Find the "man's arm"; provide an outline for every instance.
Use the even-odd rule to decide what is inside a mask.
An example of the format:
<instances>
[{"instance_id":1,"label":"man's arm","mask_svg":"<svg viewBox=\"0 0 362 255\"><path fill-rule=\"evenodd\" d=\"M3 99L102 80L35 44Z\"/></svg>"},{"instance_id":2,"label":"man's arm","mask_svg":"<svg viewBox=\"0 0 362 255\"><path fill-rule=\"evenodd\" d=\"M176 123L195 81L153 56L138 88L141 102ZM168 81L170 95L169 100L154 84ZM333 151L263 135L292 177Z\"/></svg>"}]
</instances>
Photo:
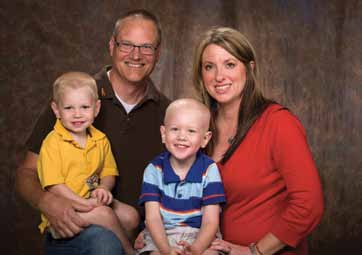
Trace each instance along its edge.
<instances>
[{"instance_id":1,"label":"man's arm","mask_svg":"<svg viewBox=\"0 0 362 255\"><path fill-rule=\"evenodd\" d=\"M19 166L16 171L16 187L18 192L33 208L40 209L40 205L42 201L41 201L45 193L42 189L38 178L37 171L37 163L38 155L30 151L28 151L23 162Z\"/></svg>"},{"instance_id":2,"label":"man's arm","mask_svg":"<svg viewBox=\"0 0 362 255\"><path fill-rule=\"evenodd\" d=\"M40 210L47 218L54 229L64 238L71 237L80 232L86 226L86 222L77 215L76 211L88 212L93 207L84 205L78 203L42 190L37 173L37 163L38 155L30 151L28 151L24 160L17 169L16 174L16 188L20 195L33 207Z\"/></svg>"}]
</instances>

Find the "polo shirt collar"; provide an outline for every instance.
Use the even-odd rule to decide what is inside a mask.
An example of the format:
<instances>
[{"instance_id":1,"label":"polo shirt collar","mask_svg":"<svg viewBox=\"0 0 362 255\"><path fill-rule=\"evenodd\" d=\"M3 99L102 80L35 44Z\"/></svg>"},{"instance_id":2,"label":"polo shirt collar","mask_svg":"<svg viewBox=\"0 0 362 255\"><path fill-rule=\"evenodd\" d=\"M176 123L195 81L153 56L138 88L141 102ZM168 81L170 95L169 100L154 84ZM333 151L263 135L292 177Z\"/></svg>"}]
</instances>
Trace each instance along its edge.
<instances>
[{"instance_id":1,"label":"polo shirt collar","mask_svg":"<svg viewBox=\"0 0 362 255\"><path fill-rule=\"evenodd\" d=\"M201 155L201 152L199 151L196 156L196 160L195 160L185 178L185 182L199 183L203 182L202 181L202 176L205 169L204 162ZM179 177L174 171L172 167L169 159L171 154L169 152L165 152L165 155L163 163L164 182L167 184L170 183L176 183L181 181Z\"/></svg>"},{"instance_id":2,"label":"polo shirt collar","mask_svg":"<svg viewBox=\"0 0 362 255\"><path fill-rule=\"evenodd\" d=\"M97 129L92 125L90 126L89 126L87 130L89 135L90 139L95 140L100 140L104 138L105 136L105 134L99 130Z\"/></svg>"},{"instance_id":3,"label":"polo shirt collar","mask_svg":"<svg viewBox=\"0 0 362 255\"><path fill-rule=\"evenodd\" d=\"M101 72L100 88L99 93L99 97L102 99L116 99L115 93L113 89L110 81L108 77L107 72L111 70L112 66L108 65L103 68ZM146 78L144 82L146 83L146 92L144 98L141 100L139 104L141 104L149 100L159 101L160 99L160 94L150 78Z\"/></svg>"},{"instance_id":4,"label":"polo shirt collar","mask_svg":"<svg viewBox=\"0 0 362 255\"><path fill-rule=\"evenodd\" d=\"M112 67L110 66L105 66L99 73L95 75L96 77L99 76L99 80L97 78L97 83L99 82L99 95L100 99L110 99L115 98L115 95L109 79L107 73L107 72L111 70Z\"/></svg>"},{"instance_id":5,"label":"polo shirt collar","mask_svg":"<svg viewBox=\"0 0 362 255\"><path fill-rule=\"evenodd\" d=\"M74 140L70 133L61 123L59 119L57 119L55 124L54 127L55 132L56 132L61 136L63 140L68 141L74 141ZM89 135L89 138L92 140L97 140L101 139L106 135L95 128L91 125L87 130Z\"/></svg>"}]
</instances>

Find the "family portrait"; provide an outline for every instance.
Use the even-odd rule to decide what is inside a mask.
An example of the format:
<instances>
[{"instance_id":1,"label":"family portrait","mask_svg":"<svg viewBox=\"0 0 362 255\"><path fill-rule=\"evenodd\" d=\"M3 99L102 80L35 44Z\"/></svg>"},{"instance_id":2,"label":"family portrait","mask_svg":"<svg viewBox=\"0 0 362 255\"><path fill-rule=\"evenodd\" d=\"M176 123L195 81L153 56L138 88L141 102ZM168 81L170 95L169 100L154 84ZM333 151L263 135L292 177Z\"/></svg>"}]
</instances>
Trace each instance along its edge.
<instances>
[{"instance_id":1,"label":"family portrait","mask_svg":"<svg viewBox=\"0 0 362 255\"><path fill-rule=\"evenodd\" d=\"M361 166L361 56L359 27L362 23L362 4L358 1L186 1L113 1L15 1L6 5L2 14L5 24L3 70L1 131L5 146L2 153L3 235L4 249L8 254L75 255L157 254L166 255L194 255L199 254L258 255L357 254L361 248L362 183ZM14 23L7 16L18 17Z\"/></svg>"}]
</instances>

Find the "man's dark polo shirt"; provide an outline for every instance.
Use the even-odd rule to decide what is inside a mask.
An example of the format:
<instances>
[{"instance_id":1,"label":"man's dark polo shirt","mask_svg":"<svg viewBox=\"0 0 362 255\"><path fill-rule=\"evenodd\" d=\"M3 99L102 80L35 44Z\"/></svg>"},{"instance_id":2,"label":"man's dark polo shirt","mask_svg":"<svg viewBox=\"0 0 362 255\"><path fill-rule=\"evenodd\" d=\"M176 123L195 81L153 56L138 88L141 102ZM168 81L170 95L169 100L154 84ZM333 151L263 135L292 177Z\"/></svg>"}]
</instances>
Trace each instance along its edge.
<instances>
[{"instance_id":1,"label":"man's dark polo shirt","mask_svg":"<svg viewBox=\"0 0 362 255\"><path fill-rule=\"evenodd\" d=\"M115 95L109 80L107 74L111 67L107 66L94 76L97 82L99 95L101 102L101 109L99 114L95 120L94 126L106 134L111 144L112 149L120 174L113 192L116 199L136 207L142 184L143 172L149 161L164 150L161 140L160 131L160 126L163 122L164 113L170 101L157 90L150 79L147 80L147 91L145 97L127 114L124 108ZM33 152L39 153L42 141L53 128L55 121L55 117L49 106L42 114L36 124L30 137L27 142L28 149Z\"/></svg>"}]
</instances>

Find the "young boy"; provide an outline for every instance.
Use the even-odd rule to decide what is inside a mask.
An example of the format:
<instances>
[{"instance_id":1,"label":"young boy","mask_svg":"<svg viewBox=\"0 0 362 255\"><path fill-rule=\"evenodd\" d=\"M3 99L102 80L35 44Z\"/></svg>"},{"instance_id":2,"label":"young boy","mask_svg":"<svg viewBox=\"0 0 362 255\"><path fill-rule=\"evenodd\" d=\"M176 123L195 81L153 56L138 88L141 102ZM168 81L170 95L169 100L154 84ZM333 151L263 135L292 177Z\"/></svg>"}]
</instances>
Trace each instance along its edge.
<instances>
[{"instance_id":1,"label":"young boy","mask_svg":"<svg viewBox=\"0 0 362 255\"><path fill-rule=\"evenodd\" d=\"M170 104L166 111L164 125L160 128L162 140L168 150L155 158L145 169L143 183L139 203L145 205L146 215L144 238L145 245L138 253L149 252L153 254L174 254L185 253L200 254L204 253L214 239L218 230L219 220L220 204L225 202L224 191L219 172L215 163L199 150L206 146L212 136L209 130L210 113L206 106L194 99L179 99Z\"/></svg>"},{"instance_id":2,"label":"young boy","mask_svg":"<svg viewBox=\"0 0 362 255\"><path fill-rule=\"evenodd\" d=\"M127 254L133 254L133 249L124 230L120 224L122 217L135 217L136 211L131 207L114 200L111 191L115 183L115 178L118 174L115 161L112 154L109 142L104 133L96 129L92 124L100 109L100 101L98 97L96 82L89 74L78 72L69 72L60 76L53 84L53 100L51 104L52 109L57 118L54 128L43 141L38 161L38 175L43 188L56 194L86 205L90 205L94 208L88 212L79 212L80 216L89 224L98 224L114 232L120 240L124 249ZM42 215L42 222L39 227L42 233L46 230L52 234L50 238L59 239L60 235L55 232L44 215ZM114 207L115 211L108 206Z\"/></svg>"}]
</instances>

